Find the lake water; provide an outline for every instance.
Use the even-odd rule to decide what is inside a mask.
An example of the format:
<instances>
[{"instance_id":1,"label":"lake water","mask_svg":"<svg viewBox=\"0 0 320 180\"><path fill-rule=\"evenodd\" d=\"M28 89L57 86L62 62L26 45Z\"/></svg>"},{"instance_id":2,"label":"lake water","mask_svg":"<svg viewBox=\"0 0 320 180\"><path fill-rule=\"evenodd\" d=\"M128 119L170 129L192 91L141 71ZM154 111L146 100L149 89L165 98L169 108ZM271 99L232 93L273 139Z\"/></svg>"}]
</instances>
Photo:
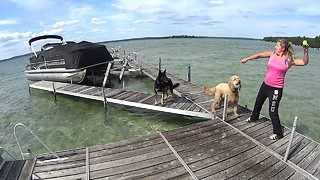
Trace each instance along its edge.
<instances>
[{"instance_id":1,"label":"lake water","mask_svg":"<svg viewBox=\"0 0 320 180\"><path fill-rule=\"evenodd\" d=\"M145 112L129 108L118 108L109 105L106 115L102 102L60 95L57 96L57 103L54 103L53 93L36 90L31 90L31 96L28 91L28 83L25 77L24 68L28 61L28 56L20 56L7 61L0 62L0 73L1 77L0 96L0 145L18 156L19 150L14 137L13 128L16 123L23 123L54 151L101 144L128 139L134 137L173 129L200 121L181 116L154 112ZM265 74L267 59L251 61L244 65L240 63L242 58L252 54L274 48L274 43L255 40L248 40L217 38L179 39L135 40L103 43L109 50L114 47L121 46L127 52L136 52L139 58L148 63L157 66L160 57L162 61L162 69L166 69L170 73L180 77L186 79L187 66L191 65L191 82L196 84L213 86L221 82L227 82L230 77L235 74L241 78L243 84L240 94L240 105L248 105L248 109L252 109L255 98ZM320 142L320 117L319 112L320 96L318 92L320 87L316 80L320 77L320 50L310 49L309 53L310 61L308 65L303 67L292 67L286 75L285 86L279 112L282 124L291 128L295 116L299 117L298 131ZM47 152L41 144L23 128L17 128L18 139L24 152L29 148L35 153L42 153ZM131 78L126 78L125 83L128 89L152 92L153 82L145 77L142 83L137 83ZM302 47L295 46L296 56L302 57ZM268 117L267 100L261 114Z\"/></svg>"}]
</instances>

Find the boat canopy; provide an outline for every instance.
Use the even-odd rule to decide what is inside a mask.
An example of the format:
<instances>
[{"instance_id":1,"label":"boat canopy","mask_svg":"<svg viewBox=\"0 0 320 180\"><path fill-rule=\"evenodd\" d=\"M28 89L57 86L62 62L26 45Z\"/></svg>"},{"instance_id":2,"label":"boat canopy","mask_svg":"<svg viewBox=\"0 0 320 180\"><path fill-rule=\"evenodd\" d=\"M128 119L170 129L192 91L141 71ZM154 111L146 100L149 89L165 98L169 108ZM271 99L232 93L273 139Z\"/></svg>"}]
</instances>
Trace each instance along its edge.
<instances>
[{"instance_id":1,"label":"boat canopy","mask_svg":"<svg viewBox=\"0 0 320 180\"><path fill-rule=\"evenodd\" d=\"M61 39L59 40L63 41L63 37L58 35L45 35L41 36L38 36L30 39L29 41L29 45L31 45L32 42L44 39L49 39L47 38L54 39Z\"/></svg>"},{"instance_id":2,"label":"boat canopy","mask_svg":"<svg viewBox=\"0 0 320 180\"><path fill-rule=\"evenodd\" d=\"M37 51L37 56L30 57L30 64L39 64L43 63L50 64L50 63L54 64L59 63L59 67L63 67L67 69L79 69L84 68L98 64L102 63L106 63L113 60L112 56L107 49L105 45L103 45L86 41L82 41L78 43L70 43L58 45L50 49L38 52Z\"/></svg>"}]
</instances>

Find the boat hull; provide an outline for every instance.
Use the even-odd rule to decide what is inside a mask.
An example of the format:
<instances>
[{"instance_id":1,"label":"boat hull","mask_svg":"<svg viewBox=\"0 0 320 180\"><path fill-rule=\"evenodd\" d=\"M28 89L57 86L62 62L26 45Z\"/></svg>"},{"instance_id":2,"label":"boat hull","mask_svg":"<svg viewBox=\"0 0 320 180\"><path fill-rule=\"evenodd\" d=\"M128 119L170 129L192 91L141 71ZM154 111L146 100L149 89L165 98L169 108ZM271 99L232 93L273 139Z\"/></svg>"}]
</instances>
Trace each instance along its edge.
<instances>
[{"instance_id":1,"label":"boat hull","mask_svg":"<svg viewBox=\"0 0 320 180\"><path fill-rule=\"evenodd\" d=\"M27 79L31 81L39 81L43 80L48 81L65 82L77 84L82 82L85 79L86 75L86 70L66 70L60 69L62 70L56 69L46 69L42 70L33 70L25 71Z\"/></svg>"}]
</instances>

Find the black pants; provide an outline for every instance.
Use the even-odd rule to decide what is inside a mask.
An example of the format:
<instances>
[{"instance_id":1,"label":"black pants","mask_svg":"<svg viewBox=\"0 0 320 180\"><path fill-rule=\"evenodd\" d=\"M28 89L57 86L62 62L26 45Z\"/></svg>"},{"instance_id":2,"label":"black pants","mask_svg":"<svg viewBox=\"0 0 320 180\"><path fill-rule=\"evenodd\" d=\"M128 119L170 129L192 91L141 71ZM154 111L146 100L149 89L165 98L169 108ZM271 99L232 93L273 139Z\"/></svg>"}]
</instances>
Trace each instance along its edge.
<instances>
[{"instance_id":1,"label":"black pants","mask_svg":"<svg viewBox=\"0 0 320 180\"><path fill-rule=\"evenodd\" d=\"M278 110L280 101L282 97L283 88L277 88L266 85L263 81L257 96L252 114L250 118L253 121L258 120L260 112L265 101L267 97L269 101L269 115L272 122L273 128L273 133L278 135L279 138L283 137L283 133L282 128L279 117Z\"/></svg>"}]
</instances>

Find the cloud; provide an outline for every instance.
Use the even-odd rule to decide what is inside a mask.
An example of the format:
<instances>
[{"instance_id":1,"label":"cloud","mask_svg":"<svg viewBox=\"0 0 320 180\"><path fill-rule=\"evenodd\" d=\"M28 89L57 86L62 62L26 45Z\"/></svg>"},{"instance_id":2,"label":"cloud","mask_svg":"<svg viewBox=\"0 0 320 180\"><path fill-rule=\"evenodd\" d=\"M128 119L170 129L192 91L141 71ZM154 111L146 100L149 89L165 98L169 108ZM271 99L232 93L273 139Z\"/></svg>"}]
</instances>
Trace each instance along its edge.
<instances>
[{"instance_id":1,"label":"cloud","mask_svg":"<svg viewBox=\"0 0 320 180\"><path fill-rule=\"evenodd\" d=\"M87 13L92 11L92 8L88 6L86 7L81 7L79 8L71 6L69 9L70 9L72 15L73 14L80 14Z\"/></svg>"},{"instance_id":2,"label":"cloud","mask_svg":"<svg viewBox=\"0 0 320 180\"><path fill-rule=\"evenodd\" d=\"M92 24L104 24L107 22L105 21L104 21L98 18L92 18L91 21Z\"/></svg>"},{"instance_id":3,"label":"cloud","mask_svg":"<svg viewBox=\"0 0 320 180\"><path fill-rule=\"evenodd\" d=\"M134 28L130 28L128 29L117 29L117 30L120 34L124 34L128 32L131 32L137 30Z\"/></svg>"},{"instance_id":4,"label":"cloud","mask_svg":"<svg viewBox=\"0 0 320 180\"><path fill-rule=\"evenodd\" d=\"M8 19L4 19L0 20L0 25L6 25L19 24L20 23L20 19L16 18L6 18Z\"/></svg>"},{"instance_id":5,"label":"cloud","mask_svg":"<svg viewBox=\"0 0 320 180\"><path fill-rule=\"evenodd\" d=\"M137 20L132 23L136 24L141 24L152 23L156 22L152 19L139 19L141 20Z\"/></svg>"},{"instance_id":6,"label":"cloud","mask_svg":"<svg viewBox=\"0 0 320 180\"><path fill-rule=\"evenodd\" d=\"M65 26L69 26L74 24L79 23L79 20L73 20L71 21L63 21L57 22L52 25L52 28L57 29Z\"/></svg>"},{"instance_id":7,"label":"cloud","mask_svg":"<svg viewBox=\"0 0 320 180\"><path fill-rule=\"evenodd\" d=\"M319 8L320 4L320 2L318 6L317 5L313 5L303 6L299 7L297 10L298 13L302 13L306 15L317 16L319 16L320 14Z\"/></svg>"},{"instance_id":8,"label":"cloud","mask_svg":"<svg viewBox=\"0 0 320 180\"><path fill-rule=\"evenodd\" d=\"M63 33L65 31L61 28L56 28L58 29L47 30L41 31L43 32L38 33L38 36L43 35L49 35L54 34L58 35Z\"/></svg>"},{"instance_id":9,"label":"cloud","mask_svg":"<svg viewBox=\"0 0 320 180\"><path fill-rule=\"evenodd\" d=\"M136 12L151 14L159 14L167 12L168 11L163 10L160 8L144 8L140 7L136 9Z\"/></svg>"},{"instance_id":10,"label":"cloud","mask_svg":"<svg viewBox=\"0 0 320 180\"><path fill-rule=\"evenodd\" d=\"M170 19L172 20L168 23L172 24L176 24L177 25L182 24L186 24L186 19Z\"/></svg>"},{"instance_id":11,"label":"cloud","mask_svg":"<svg viewBox=\"0 0 320 180\"><path fill-rule=\"evenodd\" d=\"M105 30L97 29L92 29L91 32L96 33L97 33L101 34L107 32Z\"/></svg>"},{"instance_id":12,"label":"cloud","mask_svg":"<svg viewBox=\"0 0 320 180\"><path fill-rule=\"evenodd\" d=\"M224 22L213 20L204 20L199 23L202 25L214 25L221 24Z\"/></svg>"},{"instance_id":13,"label":"cloud","mask_svg":"<svg viewBox=\"0 0 320 180\"><path fill-rule=\"evenodd\" d=\"M17 33L12 33L10 34L6 33L0 34L0 48L2 47L15 45L16 44L20 41L21 38L29 38L35 35L35 34L31 32L27 32L21 33L15 32Z\"/></svg>"},{"instance_id":14,"label":"cloud","mask_svg":"<svg viewBox=\"0 0 320 180\"><path fill-rule=\"evenodd\" d=\"M224 1L222 0L210 0L209 3L212 4L216 5L220 5L224 4Z\"/></svg>"},{"instance_id":15,"label":"cloud","mask_svg":"<svg viewBox=\"0 0 320 180\"><path fill-rule=\"evenodd\" d=\"M70 6L69 6L67 15L68 14L70 19L83 19L81 20L88 18L86 17L91 17L95 15L97 12L98 11L94 8L90 6L86 5L80 7L76 6L78 4L74 4Z\"/></svg>"},{"instance_id":16,"label":"cloud","mask_svg":"<svg viewBox=\"0 0 320 180\"><path fill-rule=\"evenodd\" d=\"M42 9L47 9L48 7L52 7L54 3L54 1L50 1L36 0L28 0L27 2L24 0L8 0L16 5L22 7L27 11L38 12L44 10Z\"/></svg>"}]
</instances>

